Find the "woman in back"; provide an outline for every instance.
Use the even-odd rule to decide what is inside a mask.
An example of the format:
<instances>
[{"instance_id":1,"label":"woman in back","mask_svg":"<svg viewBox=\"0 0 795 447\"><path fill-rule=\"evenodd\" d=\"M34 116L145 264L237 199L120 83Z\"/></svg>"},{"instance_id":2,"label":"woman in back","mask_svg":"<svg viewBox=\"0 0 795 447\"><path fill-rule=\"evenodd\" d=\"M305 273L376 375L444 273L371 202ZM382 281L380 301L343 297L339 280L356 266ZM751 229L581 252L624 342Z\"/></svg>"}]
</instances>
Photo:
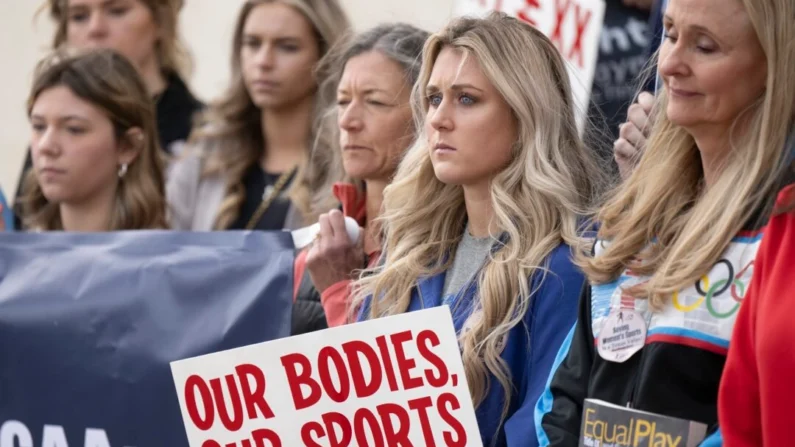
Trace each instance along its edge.
<instances>
[{"instance_id":1,"label":"woman in back","mask_svg":"<svg viewBox=\"0 0 795 447\"><path fill-rule=\"evenodd\" d=\"M532 26L498 12L485 19L458 18L427 41L413 99L420 135L400 165L394 182L385 189L382 220L384 239L383 263L353 284L360 319L372 319L443 305L450 306L462 351L464 365L484 446L525 446L534 444L533 407L543 388L557 350L576 316L577 299L585 278L572 263L573 252L586 244L580 234L581 215L594 195L598 169L578 137L568 76L562 59L552 42Z\"/></svg>"},{"instance_id":2,"label":"woman in back","mask_svg":"<svg viewBox=\"0 0 795 447\"><path fill-rule=\"evenodd\" d=\"M597 215L600 227L594 255L580 261L592 285L584 291L578 321L563 347L548 389L538 404L539 438L541 445L570 446L579 442L584 399L597 399L618 405L708 425L707 445L719 444L717 403L719 384L737 314L749 285L756 282L754 258L770 208L763 203L789 179L776 174L786 161L785 143L795 117L793 59L795 4L790 0L669 0L664 19L666 38L659 51L658 71L664 84L656 99L653 127L638 165ZM615 442L610 433L604 442Z\"/></svg>"},{"instance_id":3,"label":"woman in back","mask_svg":"<svg viewBox=\"0 0 795 447\"><path fill-rule=\"evenodd\" d=\"M52 43L53 50L65 47L74 50L102 48L113 49L130 61L143 81L149 98L155 107L158 143L164 152L171 153L176 143L187 139L191 129L194 115L203 105L194 97L184 81L190 70L190 58L178 36L178 19L184 0L49 0L45 6L56 27ZM19 198L25 193L23 181L33 165L31 154L29 150L16 192Z\"/></svg>"},{"instance_id":4,"label":"woman in back","mask_svg":"<svg viewBox=\"0 0 795 447\"><path fill-rule=\"evenodd\" d=\"M111 50L96 50L75 55L57 53L40 64L28 102L33 167L25 179L25 194L21 199L25 226L35 231L61 230L75 232L154 229L166 229L163 167L154 119L154 110L144 83L133 65L125 58Z\"/></svg>"},{"instance_id":5,"label":"woman in back","mask_svg":"<svg viewBox=\"0 0 795 447\"><path fill-rule=\"evenodd\" d=\"M234 32L230 86L225 96L207 110L191 138L184 157L177 162L170 173L167 187L172 228L197 231L239 229L279 230L296 228L316 221L313 209L330 209L335 203L331 194L331 180L326 170L319 168L331 144L318 143L319 150L310 158L310 149L317 138L331 138L322 129L321 113L333 100L333 94L319 91L318 86L329 74L315 72L318 61L348 31L348 21L337 0L247 0L241 9Z\"/></svg>"}]
</instances>

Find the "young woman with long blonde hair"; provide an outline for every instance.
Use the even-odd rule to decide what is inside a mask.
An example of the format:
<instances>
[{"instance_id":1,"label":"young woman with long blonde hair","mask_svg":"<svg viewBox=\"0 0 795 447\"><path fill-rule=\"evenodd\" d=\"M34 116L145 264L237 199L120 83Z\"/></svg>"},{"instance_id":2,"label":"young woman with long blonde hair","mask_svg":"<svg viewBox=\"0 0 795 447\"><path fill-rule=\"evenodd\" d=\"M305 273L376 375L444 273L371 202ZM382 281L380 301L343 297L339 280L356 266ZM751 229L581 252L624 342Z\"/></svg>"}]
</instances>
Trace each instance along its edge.
<instances>
[{"instance_id":1,"label":"young woman with long blonde hair","mask_svg":"<svg viewBox=\"0 0 795 447\"><path fill-rule=\"evenodd\" d=\"M96 231L166 229L166 213L162 158L157 138L153 107L145 86L137 71L127 59L111 50L96 50L72 55L59 52L40 63L28 102L33 168L25 178L25 194L21 199L25 227L37 231Z\"/></svg>"},{"instance_id":2,"label":"young woman with long blonde hair","mask_svg":"<svg viewBox=\"0 0 795 447\"><path fill-rule=\"evenodd\" d=\"M575 446L579 441L584 399L595 398L626 407L708 424L709 443L719 443L717 404L719 384L736 316L755 271L754 259L770 207L764 202L789 180L778 173L786 161L785 144L795 120L795 45L795 4L790 0L669 0L664 20L666 38L660 49L658 71L664 83L655 106L653 127L638 165L597 216L600 226L594 256L580 260L591 284L582 298L578 322L563 347L548 389L539 402L537 417L541 445Z\"/></svg>"},{"instance_id":3,"label":"young woman with long blonde hair","mask_svg":"<svg viewBox=\"0 0 795 447\"><path fill-rule=\"evenodd\" d=\"M565 336L565 328L575 320L577 298L585 278L572 264L572 251L583 244L580 231L581 216L595 190L596 165L578 137L566 67L552 42L531 26L498 12L484 19L458 18L426 42L420 76L412 98L421 134L400 165L394 182L385 189L381 222L384 234L383 264L353 284L361 319L371 319L448 304L459 336L466 373L484 445L526 445L533 438L532 409L544 385L556 351Z\"/></svg>"},{"instance_id":4,"label":"young woman with long blonde hair","mask_svg":"<svg viewBox=\"0 0 795 447\"><path fill-rule=\"evenodd\" d=\"M241 9L234 32L231 84L226 95L208 109L184 150L186 154L172 169L167 186L172 226L177 229L202 231L206 230L251 229L271 230L292 229L314 222L313 210L318 201L325 201L327 210L334 205L328 171L321 168L325 154L320 150L310 158L310 149L317 138L324 138L322 112L334 99L333 94L319 91L318 86L329 74L315 72L320 58L346 34L349 27L347 19L337 0L247 0ZM318 147L331 147L321 142Z\"/></svg>"}]
</instances>

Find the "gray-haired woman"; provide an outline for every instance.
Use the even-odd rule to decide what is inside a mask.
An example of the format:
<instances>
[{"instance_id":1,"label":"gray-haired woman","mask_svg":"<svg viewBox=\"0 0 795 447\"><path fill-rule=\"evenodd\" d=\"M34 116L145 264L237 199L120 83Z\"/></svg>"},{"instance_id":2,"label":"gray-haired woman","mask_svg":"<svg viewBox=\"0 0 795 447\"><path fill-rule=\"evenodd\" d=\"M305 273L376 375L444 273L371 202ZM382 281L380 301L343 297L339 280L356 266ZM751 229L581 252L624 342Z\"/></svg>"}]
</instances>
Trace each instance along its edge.
<instances>
[{"instance_id":1,"label":"gray-haired woman","mask_svg":"<svg viewBox=\"0 0 795 447\"><path fill-rule=\"evenodd\" d=\"M333 67L338 76L329 81L336 85L337 107L328 113L337 120L338 147L331 151L321 147L323 154L334 154L330 169L343 167L346 181L333 185L334 193L343 207L319 216L320 233L315 243L307 250L298 255L295 266L295 311L293 315L293 335L345 323L348 317L349 287L353 275L376 262L380 254L381 243L377 226L373 221L379 216L385 187L389 184L404 153L416 136L410 103L411 90L419 74L423 46L429 34L410 25L398 23L380 25L355 37L344 47L330 53L322 63ZM359 241L351 241L345 230L344 216L354 217L364 229Z\"/></svg>"}]
</instances>

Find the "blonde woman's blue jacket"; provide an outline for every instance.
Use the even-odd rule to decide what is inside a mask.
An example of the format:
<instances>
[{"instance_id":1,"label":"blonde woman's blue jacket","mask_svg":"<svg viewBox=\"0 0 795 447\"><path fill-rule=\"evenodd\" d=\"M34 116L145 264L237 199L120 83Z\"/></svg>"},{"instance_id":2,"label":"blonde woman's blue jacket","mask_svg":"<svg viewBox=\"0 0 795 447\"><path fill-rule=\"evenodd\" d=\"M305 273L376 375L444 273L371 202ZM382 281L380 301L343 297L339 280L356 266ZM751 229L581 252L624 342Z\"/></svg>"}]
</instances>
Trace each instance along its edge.
<instances>
[{"instance_id":1,"label":"blonde woman's blue jacket","mask_svg":"<svg viewBox=\"0 0 795 447\"><path fill-rule=\"evenodd\" d=\"M535 404L544 389L556 355L570 328L576 320L578 299L585 282L584 276L572 262L572 252L568 245L561 244L550 253L543 264L546 273L536 272L529 280L530 289L533 293L528 311L520 323L509 332L501 357L510 369L514 388L506 421L501 426L500 419L503 408L503 388L494 376L489 377L490 386L486 398L475 410L484 446L536 447L536 431L533 418ZM437 275L420 279L412 291L408 312L441 306L446 272ZM476 281L459 293L452 312L456 332L460 333L476 302L477 286ZM360 319L368 313L369 300L364 303L360 312Z\"/></svg>"}]
</instances>

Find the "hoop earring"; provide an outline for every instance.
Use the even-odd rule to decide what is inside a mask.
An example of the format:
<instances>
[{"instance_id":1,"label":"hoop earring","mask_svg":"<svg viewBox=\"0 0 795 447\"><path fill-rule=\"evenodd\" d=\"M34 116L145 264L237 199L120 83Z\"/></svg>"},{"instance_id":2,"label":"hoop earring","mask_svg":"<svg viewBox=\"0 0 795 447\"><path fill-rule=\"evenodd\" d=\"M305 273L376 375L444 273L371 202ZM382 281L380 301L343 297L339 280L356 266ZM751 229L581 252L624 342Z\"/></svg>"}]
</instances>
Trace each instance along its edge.
<instances>
[{"instance_id":1,"label":"hoop earring","mask_svg":"<svg viewBox=\"0 0 795 447\"><path fill-rule=\"evenodd\" d=\"M128 170L128 165L127 163L123 163L120 167L118 171L118 176L119 178L123 178L126 174Z\"/></svg>"}]
</instances>

